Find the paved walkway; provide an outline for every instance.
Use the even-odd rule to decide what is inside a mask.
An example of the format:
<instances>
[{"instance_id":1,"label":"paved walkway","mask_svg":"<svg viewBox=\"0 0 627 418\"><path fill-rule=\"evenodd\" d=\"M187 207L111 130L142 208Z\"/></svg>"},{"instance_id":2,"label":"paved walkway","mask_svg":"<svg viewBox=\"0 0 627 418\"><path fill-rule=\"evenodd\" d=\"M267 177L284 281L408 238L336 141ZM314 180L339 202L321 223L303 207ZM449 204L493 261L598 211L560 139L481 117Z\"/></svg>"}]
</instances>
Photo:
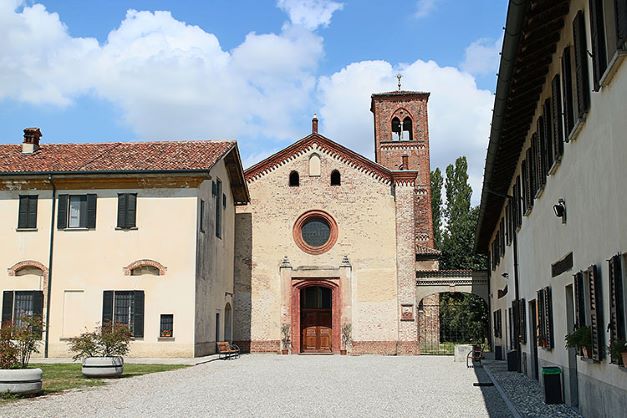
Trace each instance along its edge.
<instances>
[{"instance_id":1,"label":"paved walkway","mask_svg":"<svg viewBox=\"0 0 627 418\"><path fill-rule=\"evenodd\" d=\"M106 386L18 401L0 408L0 416L25 417L72 417L76 416L111 417L166 416L170 417L227 416L305 416L309 417L344 416L388 417L393 416L464 417L504 417L511 416L495 387L475 387L473 382L489 382L482 369L467 369L464 363L453 363L453 357L311 356L247 355L232 361L215 361L184 369L112 381Z\"/></svg>"}]
</instances>

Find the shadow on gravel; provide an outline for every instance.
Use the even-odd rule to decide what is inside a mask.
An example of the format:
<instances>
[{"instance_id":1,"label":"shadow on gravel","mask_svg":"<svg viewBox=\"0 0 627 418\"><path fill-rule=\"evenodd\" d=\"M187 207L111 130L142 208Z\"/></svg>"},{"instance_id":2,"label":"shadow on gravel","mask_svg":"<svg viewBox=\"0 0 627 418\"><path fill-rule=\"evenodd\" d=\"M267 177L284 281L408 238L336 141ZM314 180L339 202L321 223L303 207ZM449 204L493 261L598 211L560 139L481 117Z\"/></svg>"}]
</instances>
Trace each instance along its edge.
<instances>
[{"instance_id":1,"label":"shadow on gravel","mask_svg":"<svg viewBox=\"0 0 627 418\"><path fill-rule=\"evenodd\" d=\"M476 382L467 390L480 390L482 394L486 408L490 417L513 417L513 416L499 392L492 382L480 363L474 362L474 368L468 368L469 373L473 371L476 377Z\"/></svg>"}]
</instances>

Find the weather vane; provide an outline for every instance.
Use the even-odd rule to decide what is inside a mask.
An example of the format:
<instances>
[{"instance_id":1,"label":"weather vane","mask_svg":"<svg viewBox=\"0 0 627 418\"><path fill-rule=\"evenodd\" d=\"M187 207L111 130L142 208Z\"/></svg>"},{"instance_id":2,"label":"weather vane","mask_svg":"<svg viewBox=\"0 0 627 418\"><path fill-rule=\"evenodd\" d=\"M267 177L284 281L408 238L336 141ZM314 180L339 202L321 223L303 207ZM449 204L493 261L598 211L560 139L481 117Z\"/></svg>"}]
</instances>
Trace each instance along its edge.
<instances>
[{"instance_id":1,"label":"weather vane","mask_svg":"<svg viewBox=\"0 0 627 418\"><path fill-rule=\"evenodd\" d=\"M401 91L401 78L403 77L402 74L398 73L396 76L398 80L398 91Z\"/></svg>"}]
</instances>

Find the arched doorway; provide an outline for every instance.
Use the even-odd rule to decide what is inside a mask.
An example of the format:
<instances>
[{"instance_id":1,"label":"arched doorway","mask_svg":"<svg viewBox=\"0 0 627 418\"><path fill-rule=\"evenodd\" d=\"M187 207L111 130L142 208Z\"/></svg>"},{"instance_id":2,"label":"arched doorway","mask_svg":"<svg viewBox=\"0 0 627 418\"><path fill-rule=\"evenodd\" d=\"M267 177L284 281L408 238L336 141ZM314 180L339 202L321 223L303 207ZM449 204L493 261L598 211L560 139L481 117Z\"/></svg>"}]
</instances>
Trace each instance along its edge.
<instances>
[{"instance_id":1,"label":"arched doorway","mask_svg":"<svg viewBox=\"0 0 627 418\"><path fill-rule=\"evenodd\" d=\"M227 303L225 307L224 330L224 340L227 341L232 342L232 311L230 303Z\"/></svg>"},{"instance_id":2,"label":"arched doorway","mask_svg":"<svg viewBox=\"0 0 627 418\"><path fill-rule=\"evenodd\" d=\"M333 351L332 335L333 327L333 315L332 311L333 301L332 289L320 286L312 286L301 289L300 294L300 322L301 352L310 353L324 353Z\"/></svg>"}]
</instances>

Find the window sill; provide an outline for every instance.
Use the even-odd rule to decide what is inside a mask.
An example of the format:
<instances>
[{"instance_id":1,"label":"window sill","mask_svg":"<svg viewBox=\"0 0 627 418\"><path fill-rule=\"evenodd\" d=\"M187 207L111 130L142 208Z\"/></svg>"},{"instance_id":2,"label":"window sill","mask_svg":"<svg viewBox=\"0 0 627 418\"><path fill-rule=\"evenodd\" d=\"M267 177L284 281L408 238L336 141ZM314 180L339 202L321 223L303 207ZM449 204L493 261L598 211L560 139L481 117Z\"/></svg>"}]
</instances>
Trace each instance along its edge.
<instances>
[{"instance_id":1,"label":"window sill","mask_svg":"<svg viewBox=\"0 0 627 418\"><path fill-rule=\"evenodd\" d=\"M158 341L172 342L175 341L175 337L158 337Z\"/></svg>"},{"instance_id":2,"label":"window sill","mask_svg":"<svg viewBox=\"0 0 627 418\"><path fill-rule=\"evenodd\" d=\"M16 232L37 232L38 230L38 228L16 228Z\"/></svg>"},{"instance_id":3,"label":"window sill","mask_svg":"<svg viewBox=\"0 0 627 418\"><path fill-rule=\"evenodd\" d=\"M133 231L138 230L138 227L128 227L130 228L115 227L115 230L118 231Z\"/></svg>"},{"instance_id":4,"label":"window sill","mask_svg":"<svg viewBox=\"0 0 627 418\"><path fill-rule=\"evenodd\" d=\"M62 231L88 231L92 229L92 228L81 227L78 227L74 228L63 228L59 229Z\"/></svg>"},{"instance_id":5,"label":"window sill","mask_svg":"<svg viewBox=\"0 0 627 418\"><path fill-rule=\"evenodd\" d=\"M575 141L585 122L587 115L587 114L582 117L582 118L578 119L575 125L568 136L566 142L568 143L572 141Z\"/></svg>"},{"instance_id":6,"label":"window sill","mask_svg":"<svg viewBox=\"0 0 627 418\"><path fill-rule=\"evenodd\" d=\"M553 164L549 170L548 174L553 176L561 164L561 157L560 159L556 159Z\"/></svg>"},{"instance_id":7,"label":"window sill","mask_svg":"<svg viewBox=\"0 0 627 418\"><path fill-rule=\"evenodd\" d=\"M541 185L536 192L534 199L539 199L542 195L544 191L546 185Z\"/></svg>"},{"instance_id":8,"label":"window sill","mask_svg":"<svg viewBox=\"0 0 627 418\"><path fill-rule=\"evenodd\" d=\"M619 49L614 54L610 60L606 69L599 82L601 89L605 88L610 84L622 62L625 57L627 57L627 50Z\"/></svg>"}]
</instances>

